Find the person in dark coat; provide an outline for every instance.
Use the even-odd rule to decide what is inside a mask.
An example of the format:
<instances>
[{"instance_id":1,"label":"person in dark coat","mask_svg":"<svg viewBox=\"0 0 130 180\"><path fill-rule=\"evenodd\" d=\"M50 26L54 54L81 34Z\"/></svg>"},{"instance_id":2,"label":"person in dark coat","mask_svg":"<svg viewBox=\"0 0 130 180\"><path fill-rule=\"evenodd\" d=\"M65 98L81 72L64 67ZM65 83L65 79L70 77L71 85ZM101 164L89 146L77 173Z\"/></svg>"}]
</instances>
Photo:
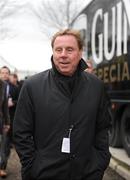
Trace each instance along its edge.
<instances>
[{"instance_id":1,"label":"person in dark coat","mask_svg":"<svg viewBox=\"0 0 130 180\"><path fill-rule=\"evenodd\" d=\"M22 166L22 179L25 180L100 180L103 178L104 172L108 165L110 160L110 156L108 138L108 131L110 126L109 111L108 113L109 105L109 100L106 94L103 82L94 75L84 71L88 66L82 58L83 44L79 31L66 29L55 34L52 39L52 48L53 54L51 59L52 63L52 68L31 77L26 80L23 85L20 94L16 110L13 129L14 141L17 153L19 155Z\"/></svg>"},{"instance_id":2,"label":"person in dark coat","mask_svg":"<svg viewBox=\"0 0 130 180\"><path fill-rule=\"evenodd\" d=\"M10 147L11 147L13 142L12 141L12 127L15 111L17 103L19 92L19 88L17 84L13 82L11 77L13 76L14 78L14 75L16 80L16 74L10 73L10 69L6 66L4 66L0 68L0 78L4 81L6 82L7 86L6 91L8 92L6 92L8 99L8 104L10 119L10 129L7 135L7 137L8 141L7 139L8 147L9 150L7 151L10 152Z\"/></svg>"},{"instance_id":3,"label":"person in dark coat","mask_svg":"<svg viewBox=\"0 0 130 180\"><path fill-rule=\"evenodd\" d=\"M4 154L5 158L3 158L3 163L1 164L5 164L2 167L2 172L3 172L4 169L4 172L7 166L8 159L10 155L12 144L13 144L12 139L12 126L15 110L17 102L18 97L17 88L16 86L12 84L9 80L10 73L10 69L6 66L4 66L0 68L0 79L4 81L6 85L6 95L8 103L8 107L10 120L10 127L8 131L4 133L3 134L3 141L2 139L3 146L5 150L4 149ZM6 171L4 174L6 173L7 175ZM4 173L2 173L0 173L2 174Z\"/></svg>"},{"instance_id":4,"label":"person in dark coat","mask_svg":"<svg viewBox=\"0 0 130 180\"><path fill-rule=\"evenodd\" d=\"M0 177L6 177L6 174L7 176L5 169L6 171L6 167L8 159L7 152L6 154L7 149L5 141L5 134L8 133L8 132L10 128L10 122L8 106L8 99L6 93L6 83L0 79Z\"/></svg>"}]
</instances>

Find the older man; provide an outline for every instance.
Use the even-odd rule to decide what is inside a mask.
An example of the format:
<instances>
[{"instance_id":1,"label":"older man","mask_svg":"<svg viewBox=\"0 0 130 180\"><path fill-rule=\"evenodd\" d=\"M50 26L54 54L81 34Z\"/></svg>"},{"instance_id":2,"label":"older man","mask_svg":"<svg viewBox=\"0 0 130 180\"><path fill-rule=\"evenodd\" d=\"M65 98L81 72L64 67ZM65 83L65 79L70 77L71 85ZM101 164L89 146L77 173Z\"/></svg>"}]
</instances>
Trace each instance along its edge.
<instances>
[{"instance_id":1,"label":"older man","mask_svg":"<svg viewBox=\"0 0 130 180\"><path fill-rule=\"evenodd\" d=\"M110 157L108 142L108 130L109 126L108 101L104 88L103 82L101 81L93 75L84 71L87 66L85 62L82 58L83 44L82 40L78 31L68 29L59 32L54 35L51 42L53 54L51 59L52 63L52 69L47 70L32 77L25 81L19 99L14 122L14 139L17 151L22 164L22 176L23 180L101 180L105 170L109 163Z\"/></svg>"}]
</instances>

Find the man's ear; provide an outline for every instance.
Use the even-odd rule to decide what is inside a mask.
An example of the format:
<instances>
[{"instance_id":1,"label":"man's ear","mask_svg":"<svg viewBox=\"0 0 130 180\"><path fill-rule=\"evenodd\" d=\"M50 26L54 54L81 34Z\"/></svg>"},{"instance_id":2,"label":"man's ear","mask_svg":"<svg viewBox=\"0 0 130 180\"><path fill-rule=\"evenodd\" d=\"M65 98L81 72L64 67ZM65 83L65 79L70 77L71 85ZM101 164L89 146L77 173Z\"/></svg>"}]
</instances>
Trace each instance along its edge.
<instances>
[{"instance_id":1,"label":"man's ear","mask_svg":"<svg viewBox=\"0 0 130 180\"><path fill-rule=\"evenodd\" d=\"M80 59L81 59L83 54L83 50L80 50L79 55Z\"/></svg>"}]
</instances>

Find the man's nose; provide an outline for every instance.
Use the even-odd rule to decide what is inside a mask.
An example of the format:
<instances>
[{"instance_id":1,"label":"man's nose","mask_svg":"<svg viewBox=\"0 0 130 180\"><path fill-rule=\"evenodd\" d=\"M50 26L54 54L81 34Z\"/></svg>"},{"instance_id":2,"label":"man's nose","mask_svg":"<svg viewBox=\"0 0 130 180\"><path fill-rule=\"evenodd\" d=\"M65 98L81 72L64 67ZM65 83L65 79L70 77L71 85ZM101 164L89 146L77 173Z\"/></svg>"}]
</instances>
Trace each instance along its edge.
<instances>
[{"instance_id":1,"label":"man's nose","mask_svg":"<svg viewBox=\"0 0 130 180\"><path fill-rule=\"evenodd\" d=\"M67 54L67 53L66 49L62 49L61 55L64 56L68 55Z\"/></svg>"}]
</instances>

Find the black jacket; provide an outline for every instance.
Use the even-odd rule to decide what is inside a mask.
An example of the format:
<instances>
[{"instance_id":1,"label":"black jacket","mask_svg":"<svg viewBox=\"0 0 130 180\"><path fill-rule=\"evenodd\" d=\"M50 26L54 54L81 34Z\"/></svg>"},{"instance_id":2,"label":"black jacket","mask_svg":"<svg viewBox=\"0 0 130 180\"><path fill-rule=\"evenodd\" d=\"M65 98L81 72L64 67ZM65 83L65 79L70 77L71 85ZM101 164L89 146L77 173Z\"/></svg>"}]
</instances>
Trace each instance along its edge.
<instances>
[{"instance_id":1,"label":"black jacket","mask_svg":"<svg viewBox=\"0 0 130 180\"><path fill-rule=\"evenodd\" d=\"M9 108L8 110L8 99L6 93L6 86L7 86L5 82L0 79L0 134L2 134L3 129L3 125L10 125Z\"/></svg>"},{"instance_id":2,"label":"black jacket","mask_svg":"<svg viewBox=\"0 0 130 180\"><path fill-rule=\"evenodd\" d=\"M12 123L12 122L14 118L15 111L17 103L19 92L19 91L18 87L7 81L7 83L9 87L9 93L8 91L9 95L8 93L8 98L12 98L12 99L14 105L10 107L9 106L9 111L11 123Z\"/></svg>"},{"instance_id":3,"label":"black jacket","mask_svg":"<svg viewBox=\"0 0 130 180\"><path fill-rule=\"evenodd\" d=\"M38 74L25 81L21 91L15 116L14 125L14 139L16 148L22 164L22 174L23 180L65 180L101 180L105 170L109 163L110 157L108 142L109 115L108 114L108 101L104 89L103 83L93 75L83 71L82 67L85 63L81 60L79 67L79 71L74 79L73 90L71 93L64 77L55 71L54 68ZM61 152L62 139L69 136L69 129L73 126L70 138L70 153L65 153Z\"/></svg>"}]
</instances>

